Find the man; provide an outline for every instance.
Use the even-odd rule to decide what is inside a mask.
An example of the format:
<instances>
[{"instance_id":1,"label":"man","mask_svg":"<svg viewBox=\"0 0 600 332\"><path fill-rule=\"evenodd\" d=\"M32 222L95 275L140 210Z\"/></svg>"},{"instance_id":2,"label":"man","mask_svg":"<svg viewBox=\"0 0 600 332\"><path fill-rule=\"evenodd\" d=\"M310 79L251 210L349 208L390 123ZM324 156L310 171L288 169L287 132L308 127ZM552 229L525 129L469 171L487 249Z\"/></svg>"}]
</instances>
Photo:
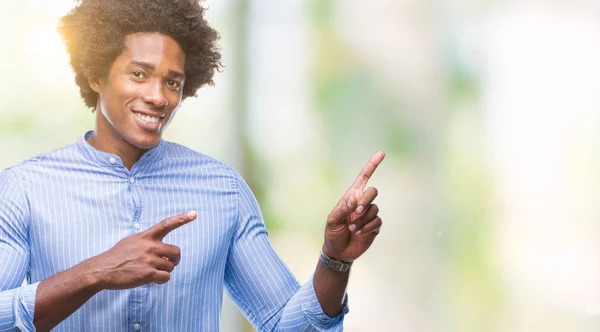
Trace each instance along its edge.
<instances>
[{"instance_id":1,"label":"man","mask_svg":"<svg viewBox=\"0 0 600 332\"><path fill-rule=\"evenodd\" d=\"M0 330L81 331L218 331L223 287L227 288L234 302L259 331L341 330L347 303L345 292L351 263L368 249L382 225L377 206L371 203L377 194L375 187L364 190L367 181L384 157L382 152L376 154L363 169L354 183L333 209L327 220L321 256L312 279L301 287L270 246L258 206L250 190L241 177L229 166L179 145L162 140L161 136L182 102L204 84L211 83L214 70L220 66L216 43L218 36L203 18L204 10L195 0L83 0L80 5L62 19L60 30L66 43L82 98L96 112L95 130L88 132L75 144L33 158L0 173ZM26 276L29 285L20 286Z\"/></svg>"}]
</instances>

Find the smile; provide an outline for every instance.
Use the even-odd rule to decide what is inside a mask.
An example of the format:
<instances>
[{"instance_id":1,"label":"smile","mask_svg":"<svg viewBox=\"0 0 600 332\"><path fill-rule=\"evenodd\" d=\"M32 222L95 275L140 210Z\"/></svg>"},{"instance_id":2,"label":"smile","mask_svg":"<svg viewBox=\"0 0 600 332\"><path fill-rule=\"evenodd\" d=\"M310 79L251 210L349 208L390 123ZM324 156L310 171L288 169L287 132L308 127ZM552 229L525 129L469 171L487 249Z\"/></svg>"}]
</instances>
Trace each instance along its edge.
<instances>
[{"instance_id":1,"label":"smile","mask_svg":"<svg viewBox=\"0 0 600 332\"><path fill-rule=\"evenodd\" d=\"M137 117L145 121L146 122L151 123L155 123L159 121L159 119L158 117L148 116L150 115L145 115L138 113L134 113Z\"/></svg>"}]
</instances>

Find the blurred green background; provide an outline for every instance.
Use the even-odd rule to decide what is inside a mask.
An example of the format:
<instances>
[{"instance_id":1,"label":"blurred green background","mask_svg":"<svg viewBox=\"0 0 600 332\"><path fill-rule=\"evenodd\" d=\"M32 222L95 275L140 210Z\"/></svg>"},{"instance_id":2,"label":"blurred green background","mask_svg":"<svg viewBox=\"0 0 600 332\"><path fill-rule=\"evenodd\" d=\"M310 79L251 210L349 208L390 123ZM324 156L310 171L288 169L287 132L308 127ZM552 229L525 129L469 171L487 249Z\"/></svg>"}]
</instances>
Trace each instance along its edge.
<instances>
[{"instance_id":1,"label":"blurred green background","mask_svg":"<svg viewBox=\"0 0 600 332\"><path fill-rule=\"evenodd\" d=\"M344 327L348 331L597 331L600 327L600 175L600 60L600 2L578 1L356 0L208 0L207 20L221 33L224 72L216 75L216 87L202 87L197 98L186 100L165 137L232 164L244 175L260 202L274 247L302 283L307 280L316 266L326 216L372 154L383 149L388 156L369 183L379 189L378 203L385 226L371 249L355 265L348 290L351 308ZM70 144L93 127L93 115L82 103L55 24L75 3L69 0L0 0L0 8L0 90L0 168L8 167L36 154ZM223 331L252 331L229 301L223 309Z\"/></svg>"}]
</instances>

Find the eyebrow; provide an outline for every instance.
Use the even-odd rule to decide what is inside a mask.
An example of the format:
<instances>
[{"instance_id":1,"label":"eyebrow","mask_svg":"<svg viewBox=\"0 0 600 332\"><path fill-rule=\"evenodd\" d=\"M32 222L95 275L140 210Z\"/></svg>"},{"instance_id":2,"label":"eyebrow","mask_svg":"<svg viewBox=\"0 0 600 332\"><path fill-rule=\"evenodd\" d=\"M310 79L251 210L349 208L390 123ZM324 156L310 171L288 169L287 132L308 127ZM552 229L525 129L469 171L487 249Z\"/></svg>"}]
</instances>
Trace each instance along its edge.
<instances>
[{"instance_id":1,"label":"eyebrow","mask_svg":"<svg viewBox=\"0 0 600 332\"><path fill-rule=\"evenodd\" d=\"M151 71L154 71L156 67L152 64L147 62L134 60L130 62L132 63L130 64L138 65L147 69ZM168 72L168 77L184 79L185 78L185 74L175 70L169 69Z\"/></svg>"}]
</instances>

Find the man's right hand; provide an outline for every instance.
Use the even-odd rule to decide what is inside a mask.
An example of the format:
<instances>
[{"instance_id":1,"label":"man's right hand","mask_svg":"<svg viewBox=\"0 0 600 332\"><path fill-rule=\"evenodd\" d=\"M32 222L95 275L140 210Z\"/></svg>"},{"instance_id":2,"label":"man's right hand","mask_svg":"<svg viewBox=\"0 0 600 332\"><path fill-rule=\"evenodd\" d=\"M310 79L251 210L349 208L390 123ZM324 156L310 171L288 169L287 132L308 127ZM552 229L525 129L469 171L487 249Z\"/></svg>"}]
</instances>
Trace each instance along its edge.
<instances>
[{"instance_id":1,"label":"man's right hand","mask_svg":"<svg viewBox=\"0 0 600 332\"><path fill-rule=\"evenodd\" d=\"M34 321L34 325L38 331L49 331L79 308L95 294L105 289L127 289L151 283L166 283L170 278L170 273L180 261L180 249L176 246L163 243L163 238L172 231L196 219L197 215L195 211L189 211L163 220L147 230L123 239L116 244L113 248L97 256L90 258L71 268L56 274L42 281L37 288Z\"/></svg>"},{"instance_id":2,"label":"man's right hand","mask_svg":"<svg viewBox=\"0 0 600 332\"><path fill-rule=\"evenodd\" d=\"M163 238L172 231L196 219L197 215L196 211L189 211L184 213L165 219L144 231L121 240L111 249L84 262L87 266L91 275L96 279L98 288L111 290L132 288L151 283L164 284L170 279L170 273L180 261L181 255L179 247L161 242Z\"/></svg>"}]
</instances>

